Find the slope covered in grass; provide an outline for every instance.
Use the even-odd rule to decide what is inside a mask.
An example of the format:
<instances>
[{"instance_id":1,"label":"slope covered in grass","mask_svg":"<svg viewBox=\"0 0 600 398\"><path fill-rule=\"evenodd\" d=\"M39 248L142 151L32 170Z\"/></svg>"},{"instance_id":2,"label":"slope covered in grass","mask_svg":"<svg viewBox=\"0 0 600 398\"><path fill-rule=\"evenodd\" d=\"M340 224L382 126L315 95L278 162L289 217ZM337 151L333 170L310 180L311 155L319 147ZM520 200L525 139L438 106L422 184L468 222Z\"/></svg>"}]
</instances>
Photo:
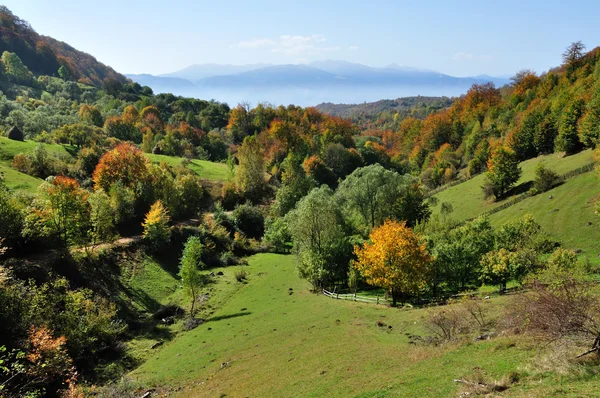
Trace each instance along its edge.
<instances>
[{"instance_id":1,"label":"slope covered in grass","mask_svg":"<svg viewBox=\"0 0 600 398\"><path fill-rule=\"evenodd\" d=\"M228 166L223 163L217 163L203 160L193 159L186 166L196 173L200 178L212 181L226 181L229 176ZM146 154L150 161L154 163L159 163L164 162L168 165L174 167L180 166L185 158L162 155L152 154Z\"/></svg>"},{"instance_id":2,"label":"slope covered in grass","mask_svg":"<svg viewBox=\"0 0 600 398\"><path fill-rule=\"evenodd\" d=\"M576 250L581 249L583 254L595 263L600 263L600 218L594 213L594 203L600 199L600 181L596 172L589 172L568 180L563 184L545 193L528 198L516 204L489 216L494 225L501 225L505 222L519 218L528 213L532 214L537 222L555 239L559 241L565 247Z\"/></svg>"},{"instance_id":3,"label":"slope covered in grass","mask_svg":"<svg viewBox=\"0 0 600 398\"><path fill-rule=\"evenodd\" d=\"M134 383L148 388L154 386L168 395L192 397L202 396L263 397L269 396L390 397L455 397L462 387L452 380L472 375L474 369L479 369L490 378L499 379L512 372L520 372L523 380L506 392L506 396L528 396L532 383L551 394L564 387L577 393L597 386L597 381L588 380L588 384L570 383L565 377L557 387L557 379L550 374L529 381L526 368L537 354L522 338L496 338L488 341L465 344L448 344L440 346L410 344L406 333L423 335L427 333L423 325L424 309L395 309L377 305L335 300L309 292L307 283L296 276L292 256L262 254L250 258L247 284L235 283L232 268L224 269L225 275L213 288L219 303L217 311L202 325L167 342L140 367L129 375ZM484 302L492 315L499 316L509 297L502 297Z\"/></svg>"},{"instance_id":4,"label":"slope covered in grass","mask_svg":"<svg viewBox=\"0 0 600 398\"><path fill-rule=\"evenodd\" d=\"M481 174L475 177L457 185L451 187L435 195L439 202L448 202L452 204L454 211L451 216L460 221L478 216L480 214L501 205L513 197L508 197L496 202L489 202L484 199L481 188L484 183L485 175ZM517 185L533 181L537 164L543 161L547 167L554 170L561 175L589 164L593 161L593 154L591 150L586 150L574 155L566 157L562 157L558 154L553 154L539 157L525 161L521 163L522 175ZM440 208L439 204L434 208L434 212L438 212Z\"/></svg>"},{"instance_id":5,"label":"slope covered in grass","mask_svg":"<svg viewBox=\"0 0 600 398\"><path fill-rule=\"evenodd\" d=\"M19 141L11 140L5 137L0 137L0 172L4 176L7 186L12 189L25 191L33 193L41 183L41 179L22 173L10 167L10 165L15 155L22 153L28 154L33 152L38 145L43 145L49 154L54 154L68 158L72 157L71 148L56 144L42 144L32 141Z\"/></svg>"}]
</instances>

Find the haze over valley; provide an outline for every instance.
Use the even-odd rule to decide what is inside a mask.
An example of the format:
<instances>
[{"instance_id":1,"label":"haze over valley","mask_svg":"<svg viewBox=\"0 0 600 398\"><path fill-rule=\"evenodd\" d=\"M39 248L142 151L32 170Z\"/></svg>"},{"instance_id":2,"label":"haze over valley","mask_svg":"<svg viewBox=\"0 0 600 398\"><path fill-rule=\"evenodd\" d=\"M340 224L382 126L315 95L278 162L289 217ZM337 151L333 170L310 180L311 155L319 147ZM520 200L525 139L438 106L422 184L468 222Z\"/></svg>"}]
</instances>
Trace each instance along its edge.
<instances>
[{"instance_id":1,"label":"haze over valley","mask_svg":"<svg viewBox=\"0 0 600 398\"><path fill-rule=\"evenodd\" d=\"M327 60L303 64L270 65L260 64L238 66L210 64L193 65L182 70L157 76L146 74L131 74L125 75L140 84L149 86L157 93L172 93L180 95L214 99L233 105L244 102L255 104L265 102L277 105L297 104L303 106L312 106L322 103L358 103L412 96L461 96L474 84L493 82L499 87L509 82L508 78L486 76L482 75L474 77L455 77L429 70L400 66L393 64L386 67L379 68L343 61Z\"/></svg>"}]
</instances>

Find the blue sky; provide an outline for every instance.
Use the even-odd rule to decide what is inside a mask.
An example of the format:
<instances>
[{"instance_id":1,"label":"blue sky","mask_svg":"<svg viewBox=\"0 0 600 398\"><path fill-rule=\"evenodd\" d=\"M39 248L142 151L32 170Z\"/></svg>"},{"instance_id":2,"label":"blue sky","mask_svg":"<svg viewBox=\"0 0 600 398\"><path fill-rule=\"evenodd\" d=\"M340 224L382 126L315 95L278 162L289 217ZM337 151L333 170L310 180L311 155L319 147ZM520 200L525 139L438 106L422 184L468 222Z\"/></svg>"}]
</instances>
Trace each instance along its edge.
<instances>
[{"instance_id":1,"label":"blue sky","mask_svg":"<svg viewBox=\"0 0 600 398\"><path fill-rule=\"evenodd\" d=\"M195 63L226 63L235 64L258 63L297 63L327 59L338 59L378 66L396 63L401 65L432 69L457 76L469 76L481 74L510 75L520 69L529 68L541 72L559 64L562 51L571 41L582 40L590 49L600 44L600 30L598 24L600 1L514 0L492 1L403 1L304 0L300 2L257 0L204 1L106 0L99 1L43 0L4 0L4 4L20 17L30 22L38 33L54 37L90 54L122 73L167 73Z\"/></svg>"}]
</instances>

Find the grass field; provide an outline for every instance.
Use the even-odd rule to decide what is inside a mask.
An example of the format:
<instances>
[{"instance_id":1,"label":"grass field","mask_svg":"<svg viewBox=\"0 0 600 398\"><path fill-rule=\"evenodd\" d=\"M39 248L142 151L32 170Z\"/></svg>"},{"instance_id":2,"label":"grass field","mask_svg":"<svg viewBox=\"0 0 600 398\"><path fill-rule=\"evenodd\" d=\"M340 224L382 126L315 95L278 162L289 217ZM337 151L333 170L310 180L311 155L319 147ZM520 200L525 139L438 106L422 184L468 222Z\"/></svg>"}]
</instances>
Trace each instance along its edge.
<instances>
[{"instance_id":1,"label":"grass field","mask_svg":"<svg viewBox=\"0 0 600 398\"><path fill-rule=\"evenodd\" d=\"M11 140L5 137L0 137L0 173L3 174L8 187L12 189L30 192L35 192L38 186L41 184L42 180L17 171L11 168L10 165L14 156L20 153L31 153L39 143L32 141L17 141ZM42 144L49 153L69 157L73 155L68 151L72 148L56 144Z\"/></svg>"},{"instance_id":2,"label":"grass field","mask_svg":"<svg viewBox=\"0 0 600 398\"><path fill-rule=\"evenodd\" d=\"M10 164L15 155L21 153L31 153L40 143L33 141L18 141L10 140L5 137L0 137L0 173L2 173L9 188L19 190L30 192L35 192L42 180L17 171L11 168ZM200 160L192 160L187 166L202 178L211 181L226 181L229 176L229 171L227 165L223 164ZM49 153L70 158L77 151L73 147L56 144L42 144ZM155 163L164 162L171 166L179 166L183 158L161 155L147 154L150 161Z\"/></svg>"},{"instance_id":3,"label":"grass field","mask_svg":"<svg viewBox=\"0 0 600 398\"><path fill-rule=\"evenodd\" d=\"M582 254L590 259L594 263L600 263L600 217L594 213L594 203L600 199L600 182L597 172L590 172L574 177L563 184L545 193L531 197L490 216L492 223L498 226L508 221L519 218L528 213L532 214L537 222L541 224L544 230L568 248L583 250Z\"/></svg>"},{"instance_id":4,"label":"grass field","mask_svg":"<svg viewBox=\"0 0 600 398\"><path fill-rule=\"evenodd\" d=\"M187 167L188 167L203 179L214 181L226 181L229 176L229 170L226 164L195 159L190 161ZM146 154L150 161L154 163L166 162L169 165L175 167L180 165L184 158L152 154Z\"/></svg>"},{"instance_id":5,"label":"grass field","mask_svg":"<svg viewBox=\"0 0 600 398\"><path fill-rule=\"evenodd\" d=\"M452 203L454 211L451 216L460 221L475 217L500 205L511 198L509 197L497 202L489 202L483 199L482 188L485 176L481 174L465 182L449 188L435 195L439 203L446 202ZM587 150L574 155L563 158L556 154L547 155L528 160L521 163L522 171L522 176L518 183L519 184L525 183L534 179L535 168L539 162L544 161L548 167L556 171L557 173L562 174L586 165L593 161L593 154L591 150ZM434 209L434 213L439 211L440 205L438 204Z\"/></svg>"},{"instance_id":6,"label":"grass field","mask_svg":"<svg viewBox=\"0 0 600 398\"><path fill-rule=\"evenodd\" d=\"M584 396L600 386L598 379L558 377L551 372L533 376L527 370L537 354L523 337L504 337L482 342L441 345L410 345L407 333L425 335L422 317L426 310L393 309L388 307L330 299L309 292L307 283L296 276L292 256L261 254L250 258L248 284L236 283L233 276L234 268L223 268L224 274L214 286L210 303L216 311L204 324L191 331L181 333L156 351L152 351L148 360L129 375L133 382L147 388L155 386L168 395L190 397L352 397L456 397L462 387L452 379L467 377L478 369L491 379L499 379L512 372L519 372L521 380L501 396L550 396L559 392L564 396ZM492 313L499 315L508 297L485 301ZM151 342L146 341L136 349L148 348ZM377 326L377 321L383 322L386 326Z\"/></svg>"}]
</instances>

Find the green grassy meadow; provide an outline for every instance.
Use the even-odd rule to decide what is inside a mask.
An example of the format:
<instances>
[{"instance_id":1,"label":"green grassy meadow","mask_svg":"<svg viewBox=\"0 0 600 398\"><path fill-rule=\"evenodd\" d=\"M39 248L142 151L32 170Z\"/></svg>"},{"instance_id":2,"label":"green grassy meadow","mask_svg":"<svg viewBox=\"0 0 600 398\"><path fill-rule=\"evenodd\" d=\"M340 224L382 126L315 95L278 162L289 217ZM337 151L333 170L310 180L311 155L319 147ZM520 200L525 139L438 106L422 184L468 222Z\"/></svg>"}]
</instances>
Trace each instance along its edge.
<instances>
[{"instance_id":1,"label":"green grassy meadow","mask_svg":"<svg viewBox=\"0 0 600 398\"><path fill-rule=\"evenodd\" d=\"M511 197L495 202L490 202L483 199L482 188L485 177L483 173L465 182L449 188L435 195L439 203L446 202L451 202L454 210L452 217L460 221L475 217L482 213L501 205L506 201L511 199ZM553 154L542 156L522 162L522 176L516 185L533 181L535 174L535 168L539 162L544 161L547 166L561 175L593 162L593 154L592 150L586 150L574 155L562 158L559 154ZM434 208L434 213L439 211L440 207L439 205Z\"/></svg>"},{"instance_id":2,"label":"green grassy meadow","mask_svg":"<svg viewBox=\"0 0 600 398\"><path fill-rule=\"evenodd\" d=\"M227 165L223 163L218 163L202 160L194 159L186 166L197 174L200 178L212 181L226 181L229 177L229 170ZM152 163L159 163L164 162L173 167L180 166L184 158L153 154L145 154Z\"/></svg>"},{"instance_id":3,"label":"green grassy meadow","mask_svg":"<svg viewBox=\"0 0 600 398\"><path fill-rule=\"evenodd\" d=\"M8 187L12 189L34 193L43 180L25 174L13 169L10 165L14 156L20 153L31 153L40 143L32 141L17 141L11 140L5 137L0 137L0 173L3 174ZM203 179L216 182L225 181L229 178L229 171L226 164L194 159L187 166ZM54 144L42 144L49 154L54 154L68 158L72 158L76 152L76 148L69 146ZM173 167L180 166L183 158L161 155L147 154L148 159L154 163L164 162Z\"/></svg>"},{"instance_id":4,"label":"green grassy meadow","mask_svg":"<svg viewBox=\"0 0 600 398\"><path fill-rule=\"evenodd\" d=\"M594 213L594 203L600 199L599 178L597 172L588 172L568 180L563 184L549 191L526 199L516 204L498 212L490 216L490 220L494 225L498 226L527 214L532 214L536 220L550 236L559 241L565 247L575 250L582 249L582 254L594 263L600 263L600 217Z\"/></svg>"},{"instance_id":5,"label":"green grassy meadow","mask_svg":"<svg viewBox=\"0 0 600 398\"><path fill-rule=\"evenodd\" d=\"M501 337L481 342L466 342L439 346L410 344L407 334L427 335L422 319L426 309L401 309L332 299L311 293L308 284L296 276L293 256L262 254L250 257L247 283L236 282L233 276L235 267L221 269L224 273L211 288L211 314L205 323L191 331L182 332L155 351L149 349L152 341L139 341L132 343L138 351L146 351L148 360L127 376L136 384L147 388L156 387L161 394L187 397L456 397L463 387L452 380L471 376L476 369L492 379L499 379L516 371L522 377L520 381L501 396L546 396L532 394L532 389L551 395L567 386L569 391L563 396L574 396L600 386L600 382L592 380L580 384L578 380L561 379L552 374L530 376L528 368L537 355L525 338ZM484 302L490 313L499 318L509 297L500 297ZM379 320L386 326L377 326Z\"/></svg>"},{"instance_id":6,"label":"green grassy meadow","mask_svg":"<svg viewBox=\"0 0 600 398\"><path fill-rule=\"evenodd\" d=\"M14 156L20 153L31 153L40 144L33 141L17 141L11 140L5 137L0 137L0 173L2 173L9 188L33 193L41 183L41 179L25 174L13 169L10 165ZM55 144L41 144L49 153L67 157L68 158L72 157L73 149L72 147Z\"/></svg>"}]
</instances>

